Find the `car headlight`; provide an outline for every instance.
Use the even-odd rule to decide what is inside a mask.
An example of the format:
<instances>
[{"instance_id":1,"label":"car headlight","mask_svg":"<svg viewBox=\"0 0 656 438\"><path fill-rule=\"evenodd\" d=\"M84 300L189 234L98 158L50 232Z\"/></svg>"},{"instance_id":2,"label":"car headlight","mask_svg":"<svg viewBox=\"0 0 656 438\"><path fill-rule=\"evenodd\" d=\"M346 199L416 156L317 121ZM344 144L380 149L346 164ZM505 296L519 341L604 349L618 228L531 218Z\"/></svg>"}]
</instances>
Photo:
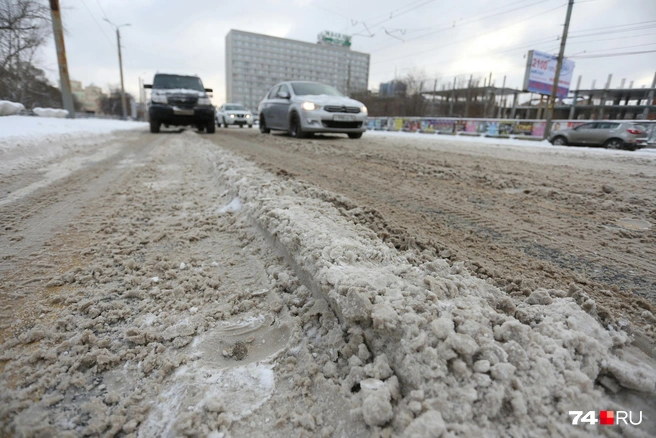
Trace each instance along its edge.
<instances>
[{"instance_id":1,"label":"car headlight","mask_svg":"<svg viewBox=\"0 0 656 438\"><path fill-rule=\"evenodd\" d=\"M211 105L211 101L210 100L208 97L200 97L198 100L198 105Z\"/></svg>"},{"instance_id":2,"label":"car headlight","mask_svg":"<svg viewBox=\"0 0 656 438\"><path fill-rule=\"evenodd\" d=\"M234 114L230 114L229 117L231 118L235 118L235 115Z\"/></svg>"},{"instance_id":3,"label":"car headlight","mask_svg":"<svg viewBox=\"0 0 656 438\"><path fill-rule=\"evenodd\" d=\"M368 114L368 110L366 106L362 106L360 109L362 113L367 114Z\"/></svg>"},{"instance_id":4,"label":"car headlight","mask_svg":"<svg viewBox=\"0 0 656 438\"><path fill-rule=\"evenodd\" d=\"M322 107L319 105L317 105L312 102L303 102L302 107L304 110L311 111L320 109Z\"/></svg>"},{"instance_id":5,"label":"car headlight","mask_svg":"<svg viewBox=\"0 0 656 438\"><path fill-rule=\"evenodd\" d=\"M245 114L247 115L244 117L249 118L252 116L250 114Z\"/></svg>"},{"instance_id":6,"label":"car headlight","mask_svg":"<svg viewBox=\"0 0 656 438\"><path fill-rule=\"evenodd\" d=\"M167 104L168 102L167 96L162 94L152 94L151 99L153 103L158 103Z\"/></svg>"}]
</instances>

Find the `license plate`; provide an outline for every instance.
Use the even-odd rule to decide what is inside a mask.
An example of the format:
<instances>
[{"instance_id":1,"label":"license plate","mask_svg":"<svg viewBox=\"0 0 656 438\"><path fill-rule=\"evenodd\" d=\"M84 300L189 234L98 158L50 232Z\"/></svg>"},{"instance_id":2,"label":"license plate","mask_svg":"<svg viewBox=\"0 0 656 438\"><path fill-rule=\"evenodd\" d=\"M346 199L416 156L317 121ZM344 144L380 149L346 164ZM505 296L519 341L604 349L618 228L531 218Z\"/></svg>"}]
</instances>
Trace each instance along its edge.
<instances>
[{"instance_id":1,"label":"license plate","mask_svg":"<svg viewBox=\"0 0 656 438\"><path fill-rule=\"evenodd\" d=\"M333 120L338 121L353 121L355 120L355 116L353 115L334 115Z\"/></svg>"},{"instance_id":2,"label":"license plate","mask_svg":"<svg viewBox=\"0 0 656 438\"><path fill-rule=\"evenodd\" d=\"M175 115L194 115L194 110L192 109L174 109L173 111Z\"/></svg>"}]
</instances>

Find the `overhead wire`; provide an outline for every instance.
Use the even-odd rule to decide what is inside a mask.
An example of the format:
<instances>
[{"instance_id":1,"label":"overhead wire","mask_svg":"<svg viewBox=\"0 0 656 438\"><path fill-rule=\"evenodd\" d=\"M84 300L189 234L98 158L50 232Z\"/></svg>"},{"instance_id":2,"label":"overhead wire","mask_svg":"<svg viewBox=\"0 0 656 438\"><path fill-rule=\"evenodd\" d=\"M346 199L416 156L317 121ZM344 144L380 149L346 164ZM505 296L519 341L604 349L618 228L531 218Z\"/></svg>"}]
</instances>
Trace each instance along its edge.
<instances>
[{"instance_id":1,"label":"overhead wire","mask_svg":"<svg viewBox=\"0 0 656 438\"><path fill-rule=\"evenodd\" d=\"M462 40L456 41L450 43L442 44L438 47L433 48L416 52L402 56L379 61L372 63L373 64L385 63L395 61L406 58L427 53L444 48L445 47L460 44L480 37L513 26L522 22L527 21L542 15L552 12L565 6L564 4L557 7L542 12L529 17L527 17L504 26L466 38Z\"/></svg>"},{"instance_id":2,"label":"overhead wire","mask_svg":"<svg viewBox=\"0 0 656 438\"><path fill-rule=\"evenodd\" d=\"M81 0L82 3L87 11L106 39L111 46L113 44L112 43L110 39L106 33L104 31L102 27L96 19L95 17L87 5L85 1L86 0Z\"/></svg>"},{"instance_id":3,"label":"overhead wire","mask_svg":"<svg viewBox=\"0 0 656 438\"><path fill-rule=\"evenodd\" d=\"M634 52L614 53L610 54L588 55L580 55L574 56L571 58L583 58L587 59L598 58L613 57L633 55L651 53L656 53L656 50L651 50L649 51L638 51Z\"/></svg>"},{"instance_id":4,"label":"overhead wire","mask_svg":"<svg viewBox=\"0 0 656 438\"><path fill-rule=\"evenodd\" d=\"M405 43L422 39L426 37L457 28L475 23L479 21L516 11L553 0L540 0L527 5L525 5L512 9L493 13L489 15L484 15L491 12L498 11L517 4L522 3L529 0L521 0L521 1L491 9L469 17L458 23L454 21L451 25L444 24L445 27L443 27L432 32L426 33L410 39L403 40L402 43L398 43L390 45L380 46L373 49L369 52L374 53L386 49Z\"/></svg>"}]
</instances>

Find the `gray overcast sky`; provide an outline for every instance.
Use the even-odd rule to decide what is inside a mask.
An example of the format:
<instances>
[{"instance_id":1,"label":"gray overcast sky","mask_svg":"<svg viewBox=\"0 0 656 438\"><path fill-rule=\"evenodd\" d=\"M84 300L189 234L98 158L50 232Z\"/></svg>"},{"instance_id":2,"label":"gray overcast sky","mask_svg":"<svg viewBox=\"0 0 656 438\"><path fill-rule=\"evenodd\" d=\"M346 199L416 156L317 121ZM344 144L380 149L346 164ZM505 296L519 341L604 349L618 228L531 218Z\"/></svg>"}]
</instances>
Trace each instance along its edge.
<instances>
[{"instance_id":1,"label":"gray overcast sky","mask_svg":"<svg viewBox=\"0 0 656 438\"><path fill-rule=\"evenodd\" d=\"M131 23L130 27L121 28L126 90L137 96L139 76L150 83L156 70L200 75L207 87L214 87L214 104L222 104L225 98L225 36L231 28L312 42L320 31L329 30L354 35L352 49L371 54L369 89L378 88L379 83L403 76L412 69L424 71L432 86L434 77L440 79L439 84L452 82L455 75L487 76L491 72L498 87L506 74L508 87L520 87L524 73L526 52L531 49L557 53L566 11L566 0L356 0L79 0L60 0L66 29L66 47L71 78L87 84L93 83L104 88L119 82L115 31L102 18L106 15L114 24ZM613 53L656 50L656 0L579 0L574 5L566 54L584 56ZM650 86L656 67L656 52L629 56L598 58L572 58L576 63L573 82L582 74L582 88L589 88L595 79L597 89L605 84L608 74L613 73L612 86L618 87L622 78L635 81L633 87ZM54 44L50 44L41 55L41 65L54 81L58 78Z\"/></svg>"}]
</instances>

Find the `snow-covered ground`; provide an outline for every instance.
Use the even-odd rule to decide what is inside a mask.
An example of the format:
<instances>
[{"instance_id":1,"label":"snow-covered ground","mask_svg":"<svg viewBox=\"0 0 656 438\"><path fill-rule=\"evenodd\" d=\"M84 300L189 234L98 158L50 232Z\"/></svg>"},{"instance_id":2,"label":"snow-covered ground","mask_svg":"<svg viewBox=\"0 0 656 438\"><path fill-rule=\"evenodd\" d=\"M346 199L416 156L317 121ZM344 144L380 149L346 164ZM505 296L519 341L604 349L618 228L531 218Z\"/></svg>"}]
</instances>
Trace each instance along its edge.
<instances>
[{"instance_id":1,"label":"snow-covered ground","mask_svg":"<svg viewBox=\"0 0 656 438\"><path fill-rule=\"evenodd\" d=\"M446 143L455 144L461 143L474 144L509 147L534 148L540 149L547 148L553 151L562 151L567 153L578 154L621 155L628 153L635 155L641 155L652 156L656 155L656 148L646 148L635 151L611 150L601 148L572 146L555 146L545 140L540 141L531 140L493 138L482 136L460 135L449 135L431 134L416 132L390 131L381 131L369 130L364 134L368 136L376 136L392 138L405 138L430 142Z\"/></svg>"},{"instance_id":2,"label":"snow-covered ground","mask_svg":"<svg viewBox=\"0 0 656 438\"><path fill-rule=\"evenodd\" d=\"M3 269L9 279L0 286L0 435L251 436L587 436L591 435L647 437L654 418L645 418L645 427L617 426L616 430L571 425L568 411L608 409L652 412L649 403L656 392L654 363L634 348L626 331L603 327L596 318L597 303L573 283L566 291L526 283L525 293L512 295L469 271L465 264L412 244L403 250L384 240L361 219L362 208L341 195L260 167L213 143L191 132L170 136L130 135L78 137L92 131L80 130L50 145L48 132L29 150L35 155L58 149L64 156L43 175L39 191L17 188L32 181L21 174L1 188L8 201L0 206L0 227L9 236ZM35 165L37 157L26 162L5 136L0 147L15 163ZM372 134L413 137L423 144L441 137L400 133ZM77 174L55 186L51 177L71 168ZM105 134L128 122L104 122ZM78 201L81 214L61 216ZM288 141L282 137L269 136L270 141Z\"/></svg>"},{"instance_id":3,"label":"snow-covered ground","mask_svg":"<svg viewBox=\"0 0 656 438\"><path fill-rule=\"evenodd\" d=\"M70 134L101 134L119 130L138 129L147 127L147 123L117 120L93 119L67 119L27 116L8 116L0 118L0 150L10 148L16 145L20 140L33 139L40 141L47 141L55 136Z\"/></svg>"},{"instance_id":4,"label":"snow-covered ground","mask_svg":"<svg viewBox=\"0 0 656 438\"><path fill-rule=\"evenodd\" d=\"M7 116L0 118L0 175L38 165L61 156L72 150L82 150L96 147L100 144L111 140L111 134L118 131L138 129L145 129L148 125L144 122L98 119L78 119L50 118L34 116Z\"/></svg>"}]
</instances>

